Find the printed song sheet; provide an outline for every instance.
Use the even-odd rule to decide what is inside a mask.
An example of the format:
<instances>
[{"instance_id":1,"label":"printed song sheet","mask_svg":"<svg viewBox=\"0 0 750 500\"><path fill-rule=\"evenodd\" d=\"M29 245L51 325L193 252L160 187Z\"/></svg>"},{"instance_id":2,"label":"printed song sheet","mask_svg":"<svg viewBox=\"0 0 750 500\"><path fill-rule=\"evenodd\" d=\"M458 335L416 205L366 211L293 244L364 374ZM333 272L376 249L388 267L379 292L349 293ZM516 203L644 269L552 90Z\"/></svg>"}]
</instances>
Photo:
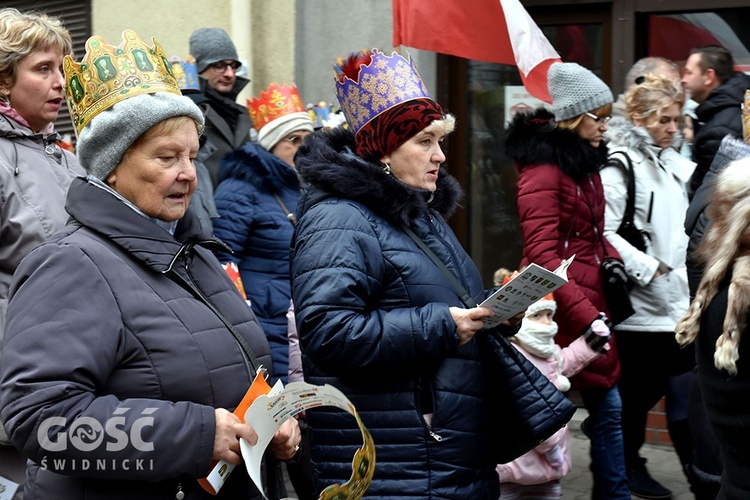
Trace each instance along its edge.
<instances>
[{"instance_id":1,"label":"printed song sheet","mask_svg":"<svg viewBox=\"0 0 750 500\"><path fill-rule=\"evenodd\" d=\"M532 263L502 287L479 305L494 310L494 315L484 320L484 328L491 328L525 310L528 306L567 283L566 271L576 255L572 255L569 259L563 261L555 271L550 271L536 264Z\"/></svg>"}]
</instances>

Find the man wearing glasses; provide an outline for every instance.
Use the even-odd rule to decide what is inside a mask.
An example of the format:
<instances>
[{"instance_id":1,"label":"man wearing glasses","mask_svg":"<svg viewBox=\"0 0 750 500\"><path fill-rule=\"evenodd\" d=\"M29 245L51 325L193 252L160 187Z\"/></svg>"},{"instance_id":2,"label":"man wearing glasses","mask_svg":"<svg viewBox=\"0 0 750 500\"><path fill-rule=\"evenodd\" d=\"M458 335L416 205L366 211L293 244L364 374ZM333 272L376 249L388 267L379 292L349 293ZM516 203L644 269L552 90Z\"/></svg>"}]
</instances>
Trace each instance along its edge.
<instances>
[{"instance_id":1,"label":"man wearing glasses","mask_svg":"<svg viewBox=\"0 0 750 500\"><path fill-rule=\"evenodd\" d=\"M189 95L204 112L205 118L205 142L200 149L205 150L205 163L210 173L214 190L218 183L218 172L221 159L229 152L241 146L250 140L251 121L246 107L236 103L237 94L251 81L236 74L242 64L239 60L236 48L226 32L220 28L205 27L196 29L189 37L189 52L195 59L201 87L201 93Z\"/></svg>"}]
</instances>

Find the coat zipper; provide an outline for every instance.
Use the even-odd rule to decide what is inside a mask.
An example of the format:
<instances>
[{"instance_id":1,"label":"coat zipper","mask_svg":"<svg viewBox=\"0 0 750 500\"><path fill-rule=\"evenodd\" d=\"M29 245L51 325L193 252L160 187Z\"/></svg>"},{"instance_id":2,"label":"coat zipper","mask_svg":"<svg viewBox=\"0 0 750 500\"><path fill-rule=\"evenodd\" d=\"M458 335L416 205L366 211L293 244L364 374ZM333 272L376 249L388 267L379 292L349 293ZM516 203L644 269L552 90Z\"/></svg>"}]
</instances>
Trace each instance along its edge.
<instances>
[{"instance_id":1,"label":"coat zipper","mask_svg":"<svg viewBox=\"0 0 750 500\"><path fill-rule=\"evenodd\" d=\"M201 299L209 308L214 309L214 307L196 284L190 272L189 265L189 255L186 251L183 256L185 272L189 279L188 285L192 289L199 295ZM253 381L255 374L253 368L247 358L241 345L237 339L234 339L242 355L243 362L247 372L249 380ZM175 275L179 276L176 272Z\"/></svg>"}]
</instances>

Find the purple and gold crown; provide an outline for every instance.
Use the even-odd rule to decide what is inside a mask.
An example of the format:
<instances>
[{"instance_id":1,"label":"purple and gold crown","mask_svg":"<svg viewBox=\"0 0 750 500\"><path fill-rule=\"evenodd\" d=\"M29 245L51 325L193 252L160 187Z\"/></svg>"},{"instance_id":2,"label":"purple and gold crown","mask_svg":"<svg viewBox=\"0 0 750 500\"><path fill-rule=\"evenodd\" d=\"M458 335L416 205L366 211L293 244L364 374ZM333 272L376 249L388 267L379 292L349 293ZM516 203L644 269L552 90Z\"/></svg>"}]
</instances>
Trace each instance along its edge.
<instances>
[{"instance_id":1,"label":"purple and gold crown","mask_svg":"<svg viewBox=\"0 0 750 500\"><path fill-rule=\"evenodd\" d=\"M198 78L197 68L195 60L191 54L185 60L181 59L177 56L173 56L171 59L171 67L173 75L177 81L178 85L181 90L200 90L200 86Z\"/></svg>"},{"instance_id":2,"label":"purple and gold crown","mask_svg":"<svg viewBox=\"0 0 750 500\"><path fill-rule=\"evenodd\" d=\"M136 33L127 29L122 33L123 42L116 48L108 44L100 36L91 36L86 43L86 53L81 62L77 64L68 54L63 63L66 85L66 98L77 134L97 115L117 103L136 95L163 91L180 94L180 90L161 45L152 37L152 48L145 44Z\"/></svg>"},{"instance_id":3,"label":"purple and gold crown","mask_svg":"<svg viewBox=\"0 0 750 500\"><path fill-rule=\"evenodd\" d=\"M413 63L395 52L388 56L373 48L371 62L360 66L356 81L345 75L337 76L336 81L337 96L341 107L355 135L366 124L385 111L407 101L424 98L431 99L429 94Z\"/></svg>"},{"instance_id":4,"label":"purple and gold crown","mask_svg":"<svg viewBox=\"0 0 750 500\"><path fill-rule=\"evenodd\" d=\"M263 126L280 117L291 113L304 112L306 111L297 88L295 84L289 84L279 85L275 83L271 83L266 91L261 91L259 96L247 101L247 107L255 129L259 131Z\"/></svg>"}]
</instances>

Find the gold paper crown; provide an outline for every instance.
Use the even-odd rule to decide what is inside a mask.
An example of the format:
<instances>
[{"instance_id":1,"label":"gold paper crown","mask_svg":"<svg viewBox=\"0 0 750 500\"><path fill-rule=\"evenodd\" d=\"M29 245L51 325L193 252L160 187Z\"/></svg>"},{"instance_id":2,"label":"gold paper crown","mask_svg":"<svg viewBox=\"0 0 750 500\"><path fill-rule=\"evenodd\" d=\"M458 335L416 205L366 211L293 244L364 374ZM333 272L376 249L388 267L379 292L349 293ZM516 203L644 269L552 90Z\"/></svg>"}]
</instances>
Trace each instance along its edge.
<instances>
[{"instance_id":1,"label":"gold paper crown","mask_svg":"<svg viewBox=\"0 0 750 500\"><path fill-rule=\"evenodd\" d=\"M294 84L289 84L279 85L275 83L271 83L266 91L261 91L260 96L247 101L247 105L254 128L258 131L265 125L282 116L298 112L306 112L297 88Z\"/></svg>"},{"instance_id":2,"label":"gold paper crown","mask_svg":"<svg viewBox=\"0 0 750 500\"><path fill-rule=\"evenodd\" d=\"M152 37L153 47L146 45L134 31L126 30L122 34L123 42L116 48L108 44L100 36L91 36L86 43L86 53L81 62L77 64L69 55L64 58L63 64L66 83L66 98L77 134L99 113L124 100L137 95L163 91L181 94L178 84L172 72L171 67L160 44Z\"/></svg>"}]
</instances>

